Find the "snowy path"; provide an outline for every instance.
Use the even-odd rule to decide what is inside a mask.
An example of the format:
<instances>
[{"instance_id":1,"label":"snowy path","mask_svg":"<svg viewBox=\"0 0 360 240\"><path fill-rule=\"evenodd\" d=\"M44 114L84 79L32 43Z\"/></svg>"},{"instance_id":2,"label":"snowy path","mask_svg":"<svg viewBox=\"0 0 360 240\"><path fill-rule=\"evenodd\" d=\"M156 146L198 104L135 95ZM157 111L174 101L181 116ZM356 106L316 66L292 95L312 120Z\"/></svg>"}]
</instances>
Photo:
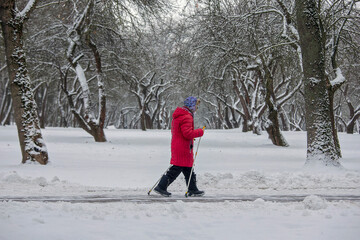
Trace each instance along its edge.
<instances>
[{"instance_id":1,"label":"snowy path","mask_svg":"<svg viewBox=\"0 0 360 240\"><path fill-rule=\"evenodd\" d=\"M187 198L180 195L175 195L171 197L164 197L156 195L152 195L148 196L144 195L125 195L121 196L117 195L88 195L84 196L42 196L38 197L34 196L18 196L14 197L10 196L0 197L0 201L30 202L58 202L81 203L98 203L121 202L148 203L161 203L182 201L185 202L205 202L209 203L213 202L215 203L228 201L231 202L254 201L261 199L265 201L278 202L301 202L310 195L239 195L235 196L223 195L216 195L200 197L191 197ZM315 195L327 201L360 201L360 195Z\"/></svg>"}]
</instances>

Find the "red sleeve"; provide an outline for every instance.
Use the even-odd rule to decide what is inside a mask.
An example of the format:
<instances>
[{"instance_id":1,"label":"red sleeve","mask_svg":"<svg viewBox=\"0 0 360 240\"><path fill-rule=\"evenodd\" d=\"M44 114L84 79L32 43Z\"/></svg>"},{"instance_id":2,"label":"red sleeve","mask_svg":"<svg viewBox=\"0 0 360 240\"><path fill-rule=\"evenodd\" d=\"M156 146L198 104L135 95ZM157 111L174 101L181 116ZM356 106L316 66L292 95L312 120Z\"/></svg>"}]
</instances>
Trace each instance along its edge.
<instances>
[{"instance_id":1,"label":"red sleeve","mask_svg":"<svg viewBox=\"0 0 360 240\"><path fill-rule=\"evenodd\" d=\"M194 138L197 138L203 136L204 132L202 129L196 129L194 130L192 126L192 122L193 120L191 116L184 118L183 122L181 125L181 130L182 134L186 139L191 140Z\"/></svg>"}]
</instances>

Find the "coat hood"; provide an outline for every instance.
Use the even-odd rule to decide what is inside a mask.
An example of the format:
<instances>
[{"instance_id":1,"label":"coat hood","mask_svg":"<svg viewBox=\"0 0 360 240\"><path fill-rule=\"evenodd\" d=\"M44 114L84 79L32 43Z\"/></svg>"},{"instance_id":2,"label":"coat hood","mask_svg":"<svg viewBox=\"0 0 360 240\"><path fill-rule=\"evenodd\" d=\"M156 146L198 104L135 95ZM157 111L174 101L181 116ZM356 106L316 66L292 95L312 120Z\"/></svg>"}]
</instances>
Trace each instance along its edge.
<instances>
[{"instance_id":1,"label":"coat hood","mask_svg":"<svg viewBox=\"0 0 360 240\"><path fill-rule=\"evenodd\" d=\"M179 117L187 115L191 115L192 117L192 114L190 110L189 110L185 107L177 107L172 116L174 120L175 119Z\"/></svg>"}]
</instances>

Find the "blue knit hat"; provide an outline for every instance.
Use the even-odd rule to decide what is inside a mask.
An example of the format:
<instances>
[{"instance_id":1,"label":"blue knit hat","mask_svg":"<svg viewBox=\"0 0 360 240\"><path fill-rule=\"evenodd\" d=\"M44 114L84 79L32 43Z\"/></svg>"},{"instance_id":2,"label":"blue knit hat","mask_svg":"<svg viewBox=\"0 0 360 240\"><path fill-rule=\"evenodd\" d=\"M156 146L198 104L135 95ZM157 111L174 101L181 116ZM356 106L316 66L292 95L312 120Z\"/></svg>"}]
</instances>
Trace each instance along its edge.
<instances>
[{"instance_id":1,"label":"blue knit hat","mask_svg":"<svg viewBox=\"0 0 360 240\"><path fill-rule=\"evenodd\" d=\"M195 112L196 108L197 99L196 97L190 96L191 97L187 97L184 102L184 106L188 107L192 112Z\"/></svg>"}]
</instances>

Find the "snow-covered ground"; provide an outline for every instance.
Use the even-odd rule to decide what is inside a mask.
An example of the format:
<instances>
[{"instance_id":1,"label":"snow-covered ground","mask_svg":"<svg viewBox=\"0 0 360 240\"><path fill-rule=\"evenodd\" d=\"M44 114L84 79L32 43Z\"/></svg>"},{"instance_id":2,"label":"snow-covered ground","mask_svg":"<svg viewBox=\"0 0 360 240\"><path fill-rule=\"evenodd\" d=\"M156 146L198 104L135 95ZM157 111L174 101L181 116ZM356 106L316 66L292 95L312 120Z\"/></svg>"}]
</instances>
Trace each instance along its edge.
<instances>
[{"instance_id":1,"label":"snow-covered ground","mask_svg":"<svg viewBox=\"0 0 360 240\"><path fill-rule=\"evenodd\" d=\"M236 202L192 202L180 201L165 203L114 202L109 203L30 202L0 201L0 240L38 239L87 239L142 239L295 239L358 240L360 235L360 202L338 201L326 201L318 195L360 195L360 135L339 134L343 156L342 162L343 169L314 170L303 167L306 153L306 134L302 132L284 132L285 136L291 147L281 148L272 145L266 134L259 136L237 130L207 130L201 142L195 169L198 176L198 186L209 196L272 195L308 195L304 201L284 203L265 201L260 197L254 201ZM146 131L106 129L108 143L97 143L81 129L48 128L43 131L51 162L46 167L35 164L20 164L21 156L15 126L0 127L0 197L51 196L65 197L98 195L109 196L142 195L146 197L148 191L169 165L170 151L170 132L155 130ZM184 179L181 175L168 189L176 196L183 196L185 189Z\"/></svg>"}]
</instances>

